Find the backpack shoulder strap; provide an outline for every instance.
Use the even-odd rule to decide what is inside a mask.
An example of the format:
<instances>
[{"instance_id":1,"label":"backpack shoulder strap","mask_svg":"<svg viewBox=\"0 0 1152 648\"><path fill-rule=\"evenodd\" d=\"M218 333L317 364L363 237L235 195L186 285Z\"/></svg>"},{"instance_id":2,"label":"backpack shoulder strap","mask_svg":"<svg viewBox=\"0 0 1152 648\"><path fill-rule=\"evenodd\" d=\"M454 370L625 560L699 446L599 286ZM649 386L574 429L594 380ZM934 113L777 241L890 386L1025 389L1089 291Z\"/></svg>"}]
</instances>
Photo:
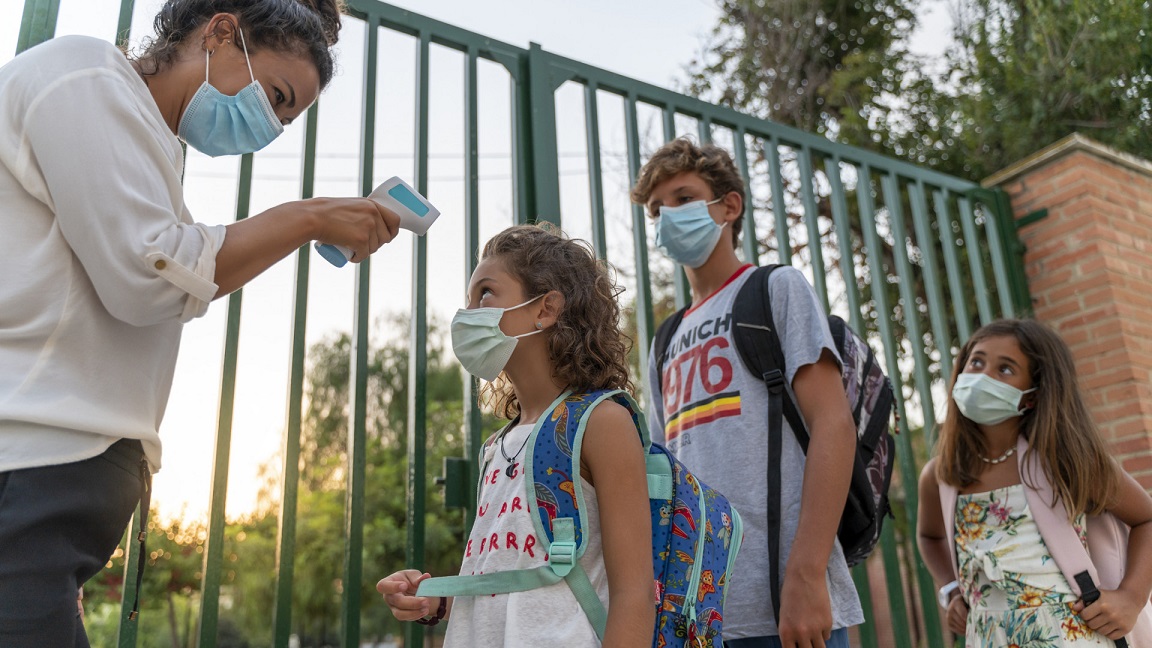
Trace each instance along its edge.
<instances>
[{"instance_id":1,"label":"backpack shoulder strap","mask_svg":"<svg viewBox=\"0 0 1152 648\"><path fill-rule=\"evenodd\" d=\"M527 508L535 505L537 513L533 518L537 538L548 557L548 565L538 568L481 574L432 578L421 582L417 592L421 596L487 595L531 590L563 581L567 582L601 641L606 627L607 613L586 573L577 561L584 551L583 537L587 530L587 522L579 513L584 504L579 475L580 450L589 414L596 405L607 398L618 397L619 390L599 390L577 394L567 391L559 396L537 422L529 438L524 462Z\"/></svg>"},{"instance_id":2,"label":"backpack shoulder strap","mask_svg":"<svg viewBox=\"0 0 1152 648\"><path fill-rule=\"evenodd\" d=\"M1091 583L1100 583L1098 572L1068 517L1068 513L1063 504L1056 499L1054 490L1046 476L1036 453L1029 450L1027 441L1022 434L1017 441L1018 467L1031 514L1053 559L1060 568L1073 591L1078 596L1082 595L1078 573L1087 573Z\"/></svg>"},{"instance_id":3,"label":"backpack shoulder strap","mask_svg":"<svg viewBox=\"0 0 1152 648\"><path fill-rule=\"evenodd\" d=\"M769 379L775 380L777 371L783 393L779 402L769 406L774 410L783 412L803 450L807 452L809 436L786 379L784 350L777 332L770 297L770 276L782 264L771 264L757 268L741 288L733 304L734 341L741 359L751 373L764 381L771 395L775 386L769 383Z\"/></svg>"},{"instance_id":4,"label":"backpack shoulder strap","mask_svg":"<svg viewBox=\"0 0 1152 648\"><path fill-rule=\"evenodd\" d=\"M659 325L655 334L654 350L658 379L663 381L663 370L666 362L668 349L673 335L679 326L689 306L685 306L672 314Z\"/></svg>"}]
</instances>

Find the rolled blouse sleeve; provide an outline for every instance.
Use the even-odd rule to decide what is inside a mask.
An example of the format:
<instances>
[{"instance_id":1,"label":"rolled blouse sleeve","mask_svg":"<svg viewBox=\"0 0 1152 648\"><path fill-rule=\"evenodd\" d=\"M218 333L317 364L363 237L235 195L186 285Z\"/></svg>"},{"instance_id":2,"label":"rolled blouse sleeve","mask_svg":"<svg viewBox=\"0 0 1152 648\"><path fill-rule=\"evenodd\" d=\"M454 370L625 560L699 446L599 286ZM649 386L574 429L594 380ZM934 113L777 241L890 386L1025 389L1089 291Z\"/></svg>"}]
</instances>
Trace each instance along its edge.
<instances>
[{"instance_id":1,"label":"rolled blouse sleeve","mask_svg":"<svg viewBox=\"0 0 1152 648\"><path fill-rule=\"evenodd\" d=\"M219 288L213 281L216 255L224 240L226 228L195 223L184 206L181 182L182 151L146 92L115 72L98 68L75 71L45 86L30 103L19 158L26 188L53 211L58 229L86 272L101 302L114 317L137 327L169 321L186 321L204 314Z\"/></svg>"}]
</instances>

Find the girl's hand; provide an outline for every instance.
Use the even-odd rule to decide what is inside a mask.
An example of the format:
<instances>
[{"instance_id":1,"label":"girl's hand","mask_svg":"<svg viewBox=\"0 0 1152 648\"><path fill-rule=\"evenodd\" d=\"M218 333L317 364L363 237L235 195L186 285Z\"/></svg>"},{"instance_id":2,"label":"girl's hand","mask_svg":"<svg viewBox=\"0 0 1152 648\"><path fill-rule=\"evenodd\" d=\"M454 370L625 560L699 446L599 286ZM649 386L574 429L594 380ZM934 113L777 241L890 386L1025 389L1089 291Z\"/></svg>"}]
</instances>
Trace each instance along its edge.
<instances>
[{"instance_id":1,"label":"girl's hand","mask_svg":"<svg viewBox=\"0 0 1152 648\"><path fill-rule=\"evenodd\" d=\"M378 582L376 588L382 595L395 618L400 621L412 621L429 616L434 612L431 608L431 599L427 597L419 597L414 595L420 582L431 577L429 573L422 573L416 570L403 570L394 573Z\"/></svg>"},{"instance_id":2,"label":"girl's hand","mask_svg":"<svg viewBox=\"0 0 1152 648\"><path fill-rule=\"evenodd\" d=\"M1073 610L1077 612L1090 628L1110 639L1120 639L1129 633L1135 625L1139 615L1147 601L1137 594L1131 594L1123 590L1100 590L1100 599L1086 607L1081 599L1073 605Z\"/></svg>"},{"instance_id":3,"label":"girl's hand","mask_svg":"<svg viewBox=\"0 0 1152 648\"><path fill-rule=\"evenodd\" d=\"M966 626L969 609L962 596L957 595L952 598L946 611L946 620L949 630L956 635L963 636L966 634Z\"/></svg>"},{"instance_id":4,"label":"girl's hand","mask_svg":"<svg viewBox=\"0 0 1152 648\"><path fill-rule=\"evenodd\" d=\"M355 254L351 260L357 262L365 259L383 245L391 241L398 234L400 220L398 216L379 203L366 198L313 198L301 202L316 214L318 221L316 240L325 243L342 245L353 250Z\"/></svg>"}]
</instances>

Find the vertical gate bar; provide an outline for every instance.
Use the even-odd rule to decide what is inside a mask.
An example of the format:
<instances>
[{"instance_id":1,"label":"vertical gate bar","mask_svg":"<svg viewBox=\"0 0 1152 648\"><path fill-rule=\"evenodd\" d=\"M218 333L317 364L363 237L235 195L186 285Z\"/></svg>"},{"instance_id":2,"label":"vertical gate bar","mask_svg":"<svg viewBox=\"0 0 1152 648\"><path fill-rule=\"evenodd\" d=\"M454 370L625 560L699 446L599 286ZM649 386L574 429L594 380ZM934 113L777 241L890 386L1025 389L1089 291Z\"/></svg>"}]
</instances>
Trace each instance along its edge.
<instances>
[{"instance_id":1,"label":"vertical gate bar","mask_svg":"<svg viewBox=\"0 0 1152 648\"><path fill-rule=\"evenodd\" d=\"M746 132L743 126L736 128L734 140L734 153L739 170L744 180L745 188L743 199L744 209L743 234L743 246L744 256L747 262L756 265L760 264L751 186L751 179L747 157L746 138Z\"/></svg>"},{"instance_id":2,"label":"vertical gate bar","mask_svg":"<svg viewBox=\"0 0 1152 648\"><path fill-rule=\"evenodd\" d=\"M845 192L841 175L840 161L838 157L825 158L825 171L830 183L832 215L836 230L837 242L840 252L840 268L844 280L849 310L850 322L855 330L863 333L867 329L863 326L858 284L855 271L854 247L852 240Z\"/></svg>"},{"instance_id":3,"label":"vertical gate bar","mask_svg":"<svg viewBox=\"0 0 1152 648\"><path fill-rule=\"evenodd\" d=\"M471 44L467 50L465 77L465 137L466 141L464 203L465 210L464 245L465 255L463 285L467 286L476 265L480 247L479 216L478 65L478 49ZM464 527L465 541L476 515L476 490L479 474L478 456L482 440L482 420L478 402L479 380L464 370L462 374L465 415L464 423L465 453L469 468L467 483L469 494Z\"/></svg>"},{"instance_id":4,"label":"vertical gate bar","mask_svg":"<svg viewBox=\"0 0 1152 648\"><path fill-rule=\"evenodd\" d=\"M637 290L636 302L637 340L640 367L648 367L648 353L652 335L654 331L653 310L647 249L644 208L632 203L633 240L636 268ZM625 109L625 120L629 182L629 186L634 186L638 178L640 167L640 150L636 96L633 92L626 96Z\"/></svg>"},{"instance_id":5,"label":"vertical gate bar","mask_svg":"<svg viewBox=\"0 0 1152 648\"><path fill-rule=\"evenodd\" d=\"M1012 290L1005 261L1008 251L1000 230L996 206L990 206L984 202L983 207L986 212L984 223L988 241L988 245L1001 311L1001 317L1010 318L1016 316L1012 297Z\"/></svg>"},{"instance_id":6,"label":"vertical gate bar","mask_svg":"<svg viewBox=\"0 0 1152 648\"><path fill-rule=\"evenodd\" d=\"M1020 239L1009 195L1001 188L991 190L993 197L989 204L994 213L1002 238L1004 259L1010 287L1011 299L1014 306L1014 316L1026 316L1034 311L1025 268L1025 254L1026 248Z\"/></svg>"},{"instance_id":7,"label":"vertical gate bar","mask_svg":"<svg viewBox=\"0 0 1152 648\"><path fill-rule=\"evenodd\" d=\"M942 288L938 275L938 263L935 250L935 242L940 239L932 234L931 225L928 216L925 189L921 179L909 185L914 228L922 261L922 273L926 291L928 309L934 342L940 357L941 376L946 380L951 374L952 361L951 354L951 340ZM935 437L935 430L926 430L930 443Z\"/></svg>"},{"instance_id":8,"label":"vertical gate bar","mask_svg":"<svg viewBox=\"0 0 1152 648\"><path fill-rule=\"evenodd\" d=\"M812 163L812 152L808 146L802 146L798 153L801 187L804 210L804 217L808 234L808 244L816 292L820 297L825 313L830 312L830 300L827 289L826 270L824 263L822 248L823 244L819 224L819 212L816 204L813 186L814 174Z\"/></svg>"},{"instance_id":9,"label":"vertical gate bar","mask_svg":"<svg viewBox=\"0 0 1152 648\"><path fill-rule=\"evenodd\" d=\"M885 204L888 210L889 224L894 240L893 251L897 267L900 293L903 304L904 323L914 358L916 390L920 397L925 433L935 425L933 402L931 391L931 376L928 370L928 360L923 351L923 336L920 326L919 316L920 312L914 288L915 278L908 254L909 241L906 230L897 177L890 173L885 173L881 180Z\"/></svg>"},{"instance_id":10,"label":"vertical gate bar","mask_svg":"<svg viewBox=\"0 0 1152 648\"><path fill-rule=\"evenodd\" d=\"M682 308L691 302L690 286L683 267L673 262L673 297L676 310ZM674 105L668 104L662 112L664 139L665 143L670 142L676 138L675 131L675 119L676 109Z\"/></svg>"},{"instance_id":11,"label":"vertical gate bar","mask_svg":"<svg viewBox=\"0 0 1152 648\"><path fill-rule=\"evenodd\" d=\"M408 497L407 516L408 564L423 570L425 564L427 457L427 236L413 237L413 286L410 323L408 419ZM414 185L418 192L428 197L429 87L431 33L422 29L419 41L415 114L416 126ZM420 646L423 640L423 625L409 623L405 633L405 646Z\"/></svg>"},{"instance_id":12,"label":"vertical gate bar","mask_svg":"<svg viewBox=\"0 0 1152 648\"><path fill-rule=\"evenodd\" d=\"M880 544L885 566L885 580L888 596L890 621L892 625L893 637L897 645L903 648L911 648L917 643L913 641L910 625L914 622L914 615L909 613L910 609L906 604L903 575L900 566L900 560L898 550L898 542L892 525L888 524L882 531Z\"/></svg>"},{"instance_id":13,"label":"vertical gate bar","mask_svg":"<svg viewBox=\"0 0 1152 648\"><path fill-rule=\"evenodd\" d=\"M670 142L676 137L675 128L675 119L676 109L674 105L668 104L662 111L662 121L664 137L665 142Z\"/></svg>"},{"instance_id":14,"label":"vertical gate bar","mask_svg":"<svg viewBox=\"0 0 1152 648\"><path fill-rule=\"evenodd\" d=\"M198 646L205 648L215 646L217 638L224 538L226 524L225 515L236 383L240 323L243 289L234 292L229 296L226 335L217 432L215 441L213 473L210 496L209 527L205 545ZM236 212L236 222L247 218L250 204L253 162L253 155L249 153L241 156Z\"/></svg>"},{"instance_id":15,"label":"vertical gate bar","mask_svg":"<svg viewBox=\"0 0 1152 648\"><path fill-rule=\"evenodd\" d=\"M883 346L887 373L894 386L899 427L896 439L898 446L898 464L905 492L916 500L917 471L915 466L903 393L903 383L897 350L901 347L892 326L893 313L888 303L887 292L888 277L882 263L881 242L876 226L875 207L872 192L871 170L868 165L860 165L858 169L857 196L861 219L861 226L869 261L872 294L875 301L878 327L884 342ZM934 627L939 629L939 619L935 606L932 581L921 561L917 560L917 574L925 622L931 636ZM889 598L892 609L905 610L906 604L899 574L900 562L891 560L885 550L885 568L890 584L895 578L898 596L889 588ZM915 504L907 504L905 521L909 528L915 528ZM882 545L895 544L895 537L887 524ZM930 639L930 647L939 648L939 641Z\"/></svg>"},{"instance_id":16,"label":"vertical gate bar","mask_svg":"<svg viewBox=\"0 0 1152 648\"><path fill-rule=\"evenodd\" d=\"M57 24L60 0L25 0L15 55L54 37Z\"/></svg>"},{"instance_id":17,"label":"vertical gate bar","mask_svg":"<svg viewBox=\"0 0 1152 648\"><path fill-rule=\"evenodd\" d=\"M965 248L973 281L974 291L981 325L991 322L994 318L984 267L978 233L973 212L970 201L965 197L958 197L959 214L965 241Z\"/></svg>"},{"instance_id":18,"label":"vertical gate bar","mask_svg":"<svg viewBox=\"0 0 1152 648\"><path fill-rule=\"evenodd\" d=\"M304 375L307 351L306 342L310 246L305 245L297 252L291 337L289 391L287 403L287 422L283 442L282 494L278 524L276 552L277 579L273 616L273 647L287 648L291 633L291 611L296 543L296 524L299 484L299 463L304 395ZM318 109L318 102L307 111L301 178L301 199L308 199L314 195Z\"/></svg>"},{"instance_id":19,"label":"vertical gate bar","mask_svg":"<svg viewBox=\"0 0 1152 648\"><path fill-rule=\"evenodd\" d=\"M587 156L592 226L593 247L598 258L607 259L607 252L605 225L604 221L605 217L598 110L598 85L594 80L584 85Z\"/></svg>"},{"instance_id":20,"label":"vertical gate bar","mask_svg":"<svg viewBox=\"0 0 1152 648\"><path fill-rule=\"evenodd\" d=\"M355 266L354 312L352 334L349 413L347 447L348 465L346 479L345 510L345 543L341 603L341 645L347 648L359 647L366 457L367 391L369 359L370 295L371 257L367 257ZM375 122L378 73L379 17L370 13L365 19L365 40L363 90L359 183L361 195L366 196L372 191L374 168Z\"/></svg>"},{"instance_id":21,"label":"vertical gate bar","mask_svg":"<svg viewBox=\"0 0 1152 648\"><path fill-rule=\"evenodd\" d=\"M559 174L556 107L552 68L546 52L537 43L531 43L528 55L530 77L529 88L531 99L532 160L536 202L534 212L528 215L531 221L548 221L558 226L562 226Z\"/></svg>"},{"instance_id":22,"label":"vertical gate bar","mask_svg":"<svg viewBox=\"0 0 1152 648\"><path fill-rule=\"evenodd\" d=\"M861 563L851 569L851 574L861 605L864 621L861 625L856 626L858 637L860 641L860 648L877 648L878 642L874 617L872 597L870 587L870 581L865 564Z\"/></svg>"},{"instance_id":23,"label":"vertical gate bar","mask_svg":"<svg viewBox=\"0 0 1152 648\"><path fill-rule=\"evenodd\" d=\"M914 277L907 253L907 240L897 177L891 173L885 173L881 180L883 194L889 217L889 224L894 240L893 251L896 261L900 292L904 305L902 309L907 336L913 352L916 390L920 397L921 413L924 419L924 435L927 440L935 423L930 377L926 358L923 351L918 309L913 288ZM920 596L929 637L930 645L937 645L941 634L931 576L922 567L918 572L920 583ZM901 462L905 486L905 496L908 508L909 528L915 528L915 518L918 505L918 478L913 469L913 462ZM903 439L908 445L905 449L910 460L913 456L909 439ZM899 373L898 367L892 373Z\"/></svg>"},{"instance_id":24,"label":"vertical gate bar","mask_svg":"<svg viewBox=\"0 0 1152 648\"><path fill-rule=\"evenodd\" d=\"M934 207L944 255L945 265L957 328L959 343L963 344L971 334L971 323L968 308L968 297L964 292L955 232L953 230L953 221L949 208L949 194L946 190L937 188L933 193ZM951 375L951 371L943 373L946 379Z\"/></svg>"},{"instance_id":25,"label":"vertical gate bar","mask_svg":"<svg viewBox=\"0 0 1152 648\"><path fill-rule=\"evenodd\" d=\"M785 198L781 164L779 156L779 142L775 136L770 136L765 141L765 154L768 161L771 190L771 199L775 222L775 232L778 248L778 263L787 265L791 263L792 252L790 240L786 196Z\"/></svg>"},{"instance_id":26,"label":"vertical gate bar","mask_svg":"<svg viewBox=\"0 0 1152 648\"><path fill-rule=\"evenodd\" d=\"M849 217L840 166L840 159L836 157L825 158L825 171L830 183L832 204L832 214L837 234L837 242L840 249L840 267L844 280L849 312L849 320L854 330L865 333L858 286L854 268L854 253L849 224ZM872 611L873 607L868 575L865 564L860 564L851 571L858 593L864 615L865 622L858 630L862 648L874 648L878 645Z\"/></svg>"},{"instance_id":27,"label":"vertical gate bar","mask_svg":"<svg viewBox=\"0 0 1152 648\"><path fill-rule=\"evenodd\" d=\"M512 79L511 98L510 103L512 115L512 176L514 199L514 222L521 225L534 217L536 200L533 158L532 109L531 76L531 62L529 56L521 56L518 65L508 67Z\"/></svg>"},{"instance_id":28,"label":"vertical gate bar","mask_svg":"<svg viewBox=\"0 0 1152 648\"><path fill-rule=\"evenodd\" d=\"M131 22L134 6L134 0L122 0L118 20L115 44L119 47L127 48L130 36Z\"/></svg>"},{"instance_id":29,"label":"vertical gate bar","mask_svg":"<svg viewBox=\"0 0 1152 648\"><path fill-rule=\"evenodd\" d=\"M896 350L899 344L891 323L892 313L888 304L886 288L887 276L881 261L882 257L879 236L876 229L875 210L871 185L871 171L866 164L858 167L857 196L861 219L861 228L867 252L870 270L870 280L877 318L876 323L883 339L883 347L887 371L894 387L900 432L896 438L899 448L899 455L908 458L912 457L908 436L901 378ZM881 542L890 613L905 610L907 606L900 575L899 557L895 555L895 538L890 525L885 525ZM911 642L903 623L898 623L893 618L893 627L898 647L910 648ZM915 469L906 465L908 461L899 461L902 477L905 484Z\"/></svg>"},{"instance_id":30,"label":"vertical gate bar","mask_svg":"<svg viewBox=\"0 0 1152 648\"><path fill-rule=\"evenodd\" d=\"M705 115L698 119L697 124L698 134L701 144L711 144L713 143L711 119Z\"/></svg>"}]
</instances>

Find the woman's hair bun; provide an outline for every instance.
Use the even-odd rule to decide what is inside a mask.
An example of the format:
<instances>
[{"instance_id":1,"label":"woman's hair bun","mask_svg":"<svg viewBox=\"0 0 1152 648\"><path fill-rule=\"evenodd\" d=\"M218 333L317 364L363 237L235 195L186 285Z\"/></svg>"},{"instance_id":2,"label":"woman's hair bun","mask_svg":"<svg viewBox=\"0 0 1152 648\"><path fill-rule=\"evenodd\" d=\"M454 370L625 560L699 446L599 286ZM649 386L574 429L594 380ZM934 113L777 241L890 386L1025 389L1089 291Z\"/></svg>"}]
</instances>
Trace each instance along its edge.
<instances>
[{"instance_id":1,"label":"woman's hair bun","mask_svg":"<svg viewBox=\"0 0 1152 648\"><path fill-rule=\"evenodd\" d=\"M345 6L343 0L297 0L318 14L321 20L326 38L329 46L334 45L338 40L342 24L341 19Z\"/></svg>"}]
</instances>

